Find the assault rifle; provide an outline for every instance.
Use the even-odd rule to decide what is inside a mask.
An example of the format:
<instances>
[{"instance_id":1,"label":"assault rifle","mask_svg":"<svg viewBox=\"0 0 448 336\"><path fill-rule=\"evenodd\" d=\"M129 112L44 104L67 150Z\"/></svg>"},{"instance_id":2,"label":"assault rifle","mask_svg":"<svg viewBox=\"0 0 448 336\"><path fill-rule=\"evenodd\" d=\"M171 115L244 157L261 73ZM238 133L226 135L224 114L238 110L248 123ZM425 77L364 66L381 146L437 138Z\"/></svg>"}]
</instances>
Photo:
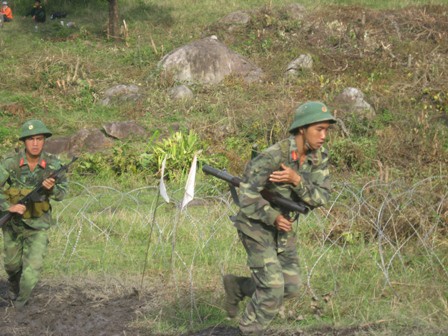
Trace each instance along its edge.
<instances>
[{"instance_id":1,"label":"assault rifle","mask_svg":"<svg viewBox=\"0 0 448 336\"><path fill-rule=\"evenodd\" d=\"M35 199L41 196L45 188L44 188L42 184L44 180L48 178L52 178L56 179L60 176L62 172L66 171L71 164L79 158L74 156L71 161L67 164L63 165L58 169L54 171L47 177L40 181L33 190L21 199L19 200L17 204L22 204L26 206ZM0 218L0 227L7 223L14 215L19 215L16 213L8 212Z\"/></svg>"},{"instance_id":2,"label":"assault rifle","mask_svg":"<svg viewBox=\"0 0 448 336\"><path fill-rule=\"evenodd\" d=\"M269 202L276 205L281 209L283 214L289 217L289 213L293 212L297 214L308 214L309 209L305 203L301 202L295 202L286 198L279 194L273 192L266 189L263 189L260 193L263 198ZM235 203L239 205L238 199L234 188L239 186L243 179L234 176L225 171L217 169L207 165L203 165L202 169L204 173L209 174L227 182L228 182L231 188L231 192Z\"/></svg>"}]
</instances>

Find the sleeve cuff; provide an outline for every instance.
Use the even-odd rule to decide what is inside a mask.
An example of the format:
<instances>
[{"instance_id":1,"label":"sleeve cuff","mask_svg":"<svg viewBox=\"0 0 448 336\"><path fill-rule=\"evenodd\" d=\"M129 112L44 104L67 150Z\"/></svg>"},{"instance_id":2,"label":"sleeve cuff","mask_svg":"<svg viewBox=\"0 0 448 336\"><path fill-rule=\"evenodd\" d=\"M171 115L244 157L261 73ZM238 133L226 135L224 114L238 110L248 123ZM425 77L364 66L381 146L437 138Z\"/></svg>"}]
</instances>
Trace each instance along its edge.
<instances>
[{"instance_id":1,"label":"sleeve cuff","mask_svg":"<svg viewBox=\"0 0 448 336\"><path fill-rule=\"evenodd\" d=\"M275 221L278 216L281 213L269 206L268 207L267 205L268 209L266 209L266 213L267 223L268 225L275 226Z\"/></svg>"},{"instance_id":2,"label":"sleeve cuff","mask_svg":"<svg viewBox=\"0 0 448 336\"><path fill-rule=\"evenodd\" d=\"M299 196L303 196L305 194L306 190L305 184L304 183L302 178L296 187L294 187L294 191L295 190L297 195Z\"/></svg>"}]
</instances>

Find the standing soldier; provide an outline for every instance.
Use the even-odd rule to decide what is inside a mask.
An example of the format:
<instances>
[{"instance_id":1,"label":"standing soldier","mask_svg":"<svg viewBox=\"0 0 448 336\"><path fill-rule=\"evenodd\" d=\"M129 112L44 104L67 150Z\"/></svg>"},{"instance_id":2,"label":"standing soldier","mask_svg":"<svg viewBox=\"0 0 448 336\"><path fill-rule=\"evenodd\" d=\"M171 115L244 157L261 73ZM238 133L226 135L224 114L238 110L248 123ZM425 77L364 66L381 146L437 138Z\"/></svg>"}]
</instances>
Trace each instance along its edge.
<instances>
[{"instance_id":1,"label":"standing soldier","mask_svg":"<svg viewBox=\"0 0 448 336\"><path fill-rule=\"evenodd\" d=\"M59 160L55 157L43 151L45 139L53 135L40 120L31 120L24 123L21 129L20 138L23 142L25 148L14 155L5 159L0 162L0 211L14 213L11 220L2 227L4 244L4 265L8 276L9 286L8 294L17 309L23 308L27 302L33 289L38 281L48 243L48 230L53 223L49 198L59 201L65 196L67 188L67 181L64 174L56 180L48 177L52 172L61 167ZM26 206L17 202L33 190L38 184L42 184L43 191L38 199L34 199Z\"/></svg>"},{"instance_id":2,"label":"standing soldier","mask_svg":"<svg viewBox=\"0 0 448 336\"><path fill-rule=\"evenodd\" d=\"M264 189L276 192L291 200L305 202L310 209L324 205L329 199L328 151L323 147L330 124L337 122L322 102L307 102L296 109L293 122L289 130L290 137L273 145L254 158L246 168L240 188L240 210L235 220L235 226L248 257L247 261L251 271L251 277L238 277L231 274L225 275L223 279L226 296L226 309L228 316L232 318L237 316L239 303L246 296L251 298L240 321L239 328L242 335L262 335L279 310L284 298L291 298L298 295L300 288L299 266L296 243L296 234L293 229L291 219L277 207L263 198L259 193Z\"/></svg>"}]
</instances>

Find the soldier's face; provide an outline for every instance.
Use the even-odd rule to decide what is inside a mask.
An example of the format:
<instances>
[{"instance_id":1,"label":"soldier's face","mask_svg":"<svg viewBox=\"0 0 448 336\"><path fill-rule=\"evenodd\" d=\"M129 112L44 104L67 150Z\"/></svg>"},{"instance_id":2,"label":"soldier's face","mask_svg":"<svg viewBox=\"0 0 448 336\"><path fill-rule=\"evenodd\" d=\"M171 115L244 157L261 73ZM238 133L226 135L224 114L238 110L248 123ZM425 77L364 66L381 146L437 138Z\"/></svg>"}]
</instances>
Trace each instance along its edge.
<instances>
[{"instance_id":1,"label":"soldier's face","mask_svg":"<svg viewBox=\"0 0 448 336\"><path fill-rule=\"evenodd\" d=\"M314 124L313 124L309 126L304 130L306 139L311 148L311 149L315 150L321 148L324 143L327 136L328 130L330 126L330 122L322 122Z\"/></svg>"},{"instance_id":2,"label":"soldier's face","mask_svg":"<svg viewBox=\"0 0 448 336\"><path fill-rule=\"evenodd\" d=\"M32 156L39 156L43 149L43 148L45 141L45 136L43 135L34 135L36 136L32 136L25 139L25 148L27 153Z\"/></svg>"}]
</instances>

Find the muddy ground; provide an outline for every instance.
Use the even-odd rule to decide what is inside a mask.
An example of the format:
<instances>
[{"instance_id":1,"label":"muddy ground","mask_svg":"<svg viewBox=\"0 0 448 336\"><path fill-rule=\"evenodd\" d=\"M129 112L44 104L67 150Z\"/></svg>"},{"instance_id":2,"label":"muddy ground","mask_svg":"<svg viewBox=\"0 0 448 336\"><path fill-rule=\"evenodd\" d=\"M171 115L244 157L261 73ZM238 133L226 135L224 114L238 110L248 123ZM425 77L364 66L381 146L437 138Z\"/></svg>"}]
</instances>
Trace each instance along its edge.
<instances>
[{"instance_id":1,"label":"muddy ground","mask_svg":"<svg viewBox=\"0 0 448 336\"><path fill-rule=\"evenodd\" d=\"M91 279L86 279L58 282L43 279L36 287L28 304L23 310L17 311L13 306L12 302L7 299L7 284L6 280L0 280L0 336L9 336L48 335L55 336L116 336L120 335L175 336L171 333L162 334L151 331L149 324L141 323L147 305L154 299L150 291L144 295L133 288L111 288L110 284L102 284ZM346 328L335 328L326 326L309 331L291 331L269 330L265 336L321 336L326 335L337 336L396 335L392 332L381 333L382 323L377 324L353 326ZM214 326L176 336L237 336L239 331L235 327L223 325ZM410 329L406 335L424 335L414 329ZM431 335L443 335L443 333L431 333Z\"/></svg>"},{"instance_id":2,"label":"muddy ground","mask_svg":"<svg viewBox=\"0 0 448 336\"><path fill-rule=\"evenodd\" d=\"M135 319L140 303L136 293L132 291L119 296L110 297L99 287L87 283L84 287L70 286L63 284L49 284L44 282L37 286L28 305L22 311L16 311L11 302L6 299L7 283L3 279L0 283L0 335L6 336L19 335L51 335L55 336L64 335L78 336L93 335L140 335L139 330L133 330L130 324Z\"/></svg>"},{"instance_id":3,"label":"muddy ground","mask_svg":"<svg viewBox=\"0 0 448 336\"><path fill-rule=\"evenodd\" d=\"M42 280L35 289L29 303L23 310L17 311L7 297L7 284L6 280L0 280L0 335L5 336L49 335L56 336L90 336L147 335L151 336L160 335L151 331L143 323L133 323L142 316L145 309L145 305L152 300L152 294L142 294L132 288L119 290L108 288L90 280L84 280L76 284L59 283ZM325 335L343 336L358 335L367 335L372 326L356 326L344 329L324 328L310 332L285 332L270 330L267 335L277 336L286 335L308 335L312 336ZM238 331L235 327L225 326L217 326L184 334L181 336L238 336Z\"/></svg>"}]
</instances>

